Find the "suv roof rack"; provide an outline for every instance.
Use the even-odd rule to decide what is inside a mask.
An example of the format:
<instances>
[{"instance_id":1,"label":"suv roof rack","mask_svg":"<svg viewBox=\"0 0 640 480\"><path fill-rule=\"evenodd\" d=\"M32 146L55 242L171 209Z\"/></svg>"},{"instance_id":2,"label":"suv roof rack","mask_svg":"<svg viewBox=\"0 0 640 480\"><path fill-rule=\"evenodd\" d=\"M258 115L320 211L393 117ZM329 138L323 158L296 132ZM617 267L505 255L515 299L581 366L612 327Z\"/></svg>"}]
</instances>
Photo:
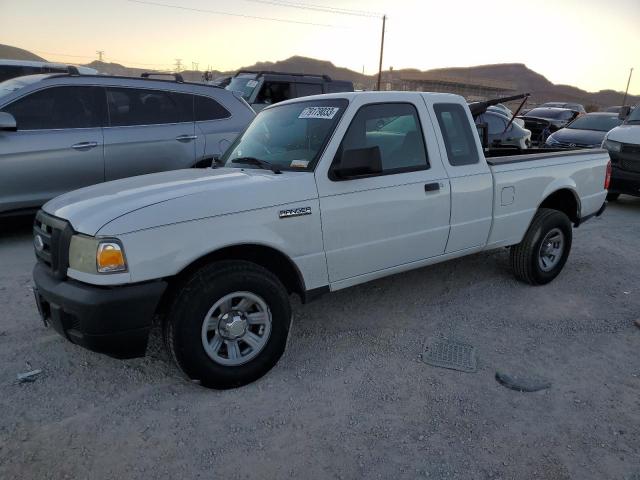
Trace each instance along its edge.
<instances>
[{"instance_id":1,"label":"suv roof rack","mask_svg":"<svg viewBox=\"0 0 640 480\"><path fill-rule=\"evenodd\" d=\"M312 77L321 78L326 81L330 82L333 80L328 75L320 74L311 74L299 73L283 72L263 70L238 70L234 76L234 77L240 74L248 74L264 75L268 74L279 75L298 76L303 77Z\"/></svg>"},{"instance_id":2,"label":"suv roof rack","mask_svg":"<svg viewBox=\"0 0 640 480\"><path fill-rule=\"evenodd\" d=\"M149 78L152 76L171 76L174 78L176 82L180 83L184 83L184 79L181 74L177 73L159 72L145 72L141 74L142 79L143 78Z\"/></svg>"}]
</instances>

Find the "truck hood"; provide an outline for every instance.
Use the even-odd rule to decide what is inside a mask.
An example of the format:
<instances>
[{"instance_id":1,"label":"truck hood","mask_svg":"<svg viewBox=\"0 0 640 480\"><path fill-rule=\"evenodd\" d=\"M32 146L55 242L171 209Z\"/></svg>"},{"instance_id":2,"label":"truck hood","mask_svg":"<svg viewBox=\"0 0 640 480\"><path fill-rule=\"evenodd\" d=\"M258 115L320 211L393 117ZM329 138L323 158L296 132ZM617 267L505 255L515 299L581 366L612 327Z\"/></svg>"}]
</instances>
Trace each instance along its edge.
<instances>
[{"instance_id":1,"label":"truck hood","mask_svg":"<svg viewBox=\"0 0 640 480\"><path fill-rule=\"evenodd\" d=\"M607 134L607 138L614 141L625 143L636 144L636 145L640 144L640 124L624 124L617 127L612 130Z\"/></svg>"},{"instance_id":2,"label":"truck hood","mask_svg":"<svg viewBox=\"0 0 640 480\"><path fill-rule=\"evenodd\" d=\"M104 183L84 188L61 195L45 204L43 210L52 215L69 221L75 231L89 235L115 235L157 226L306 200L318 197L314 176L311 172L284 172L278 175L266 170L231 168L212 169L186 169L138 176Z\"/></svg>"}]
</instances>

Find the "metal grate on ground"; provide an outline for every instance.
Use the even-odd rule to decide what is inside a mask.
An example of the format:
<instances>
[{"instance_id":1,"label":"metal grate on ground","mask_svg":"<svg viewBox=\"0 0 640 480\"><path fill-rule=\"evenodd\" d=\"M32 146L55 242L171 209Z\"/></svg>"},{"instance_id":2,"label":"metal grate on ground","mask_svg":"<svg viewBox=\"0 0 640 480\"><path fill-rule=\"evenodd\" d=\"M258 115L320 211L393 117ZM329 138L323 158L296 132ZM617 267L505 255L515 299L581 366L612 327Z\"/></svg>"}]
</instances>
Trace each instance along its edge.
<instances>
[{"instance_id":1,"label":"metal grate on ground","mask_svg":"<svg viewBox=\"0 0 640 480\"><path fill-rule=\"evenodd\" d=\"M436 340L430 345L428 345L422 355L422 361L427 364L438 367L473 373L477 371L477 363L474 346L450 340Z\"/></svg>"}]
</instances>

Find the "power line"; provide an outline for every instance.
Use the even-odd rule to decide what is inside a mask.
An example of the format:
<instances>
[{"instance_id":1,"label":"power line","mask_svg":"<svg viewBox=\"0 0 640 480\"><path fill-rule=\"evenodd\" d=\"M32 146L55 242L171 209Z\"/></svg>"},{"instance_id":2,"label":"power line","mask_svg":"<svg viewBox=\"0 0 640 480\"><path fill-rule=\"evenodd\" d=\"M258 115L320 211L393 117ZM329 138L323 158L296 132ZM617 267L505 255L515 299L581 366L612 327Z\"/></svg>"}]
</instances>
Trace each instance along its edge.
<instances>
[{"instance_id":1,"label":"power line","mask_svg":"<svg viewBox=\"0 0 640 480\"><path fill-rule=\"evenodd\" d=\"M311 4L294 2L290 2L282 0L244 0L246 1L256 3L301 9L329 13L357 16L361 17L378 18L383 16L383 14L369 11L347 9L336 7L323 6L315 4Z\"/></svg>"},{"instance_id":2,"label":"power line","mask_svg":"<svg viewBox=\"0 0 640 480\"><path fill-rule=\"evenodd\" d=\"M161 66L166 67L172 64L168 63L148 63L131 61L112 58L108 57L106 60L113 62L117 62L122 64L133 65L156 66ZM36 50L31 50L35 53L60 57L80 58L85 59L92 59L96 57L89 55L85 55L71 54L48 52ZM105 60L105 56L103 56L103 60Z\"/></svg>"},{"instance_id":3,"label":"power line","mask_svg":"<svg viewBox=\"0 0 640 480\"><path fill-rule=\"evenodd\" d=\"M337 28L345 28L335 25L318 23L292 20L272 17L267 17L227 12L196 8L170 4L160 3L143 0L126 0L126 1L139 4L163 7L195 12L229 16L278 22L313 26Z\"/></svg>"}]
</instances>

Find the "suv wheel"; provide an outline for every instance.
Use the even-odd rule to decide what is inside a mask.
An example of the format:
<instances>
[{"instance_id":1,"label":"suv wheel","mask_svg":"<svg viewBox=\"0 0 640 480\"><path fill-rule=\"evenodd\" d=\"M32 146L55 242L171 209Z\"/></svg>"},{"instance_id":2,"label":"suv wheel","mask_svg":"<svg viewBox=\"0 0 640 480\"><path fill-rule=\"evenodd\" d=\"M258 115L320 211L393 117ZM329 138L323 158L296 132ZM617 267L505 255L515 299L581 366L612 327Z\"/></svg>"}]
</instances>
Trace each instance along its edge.
<instances>
[{"instance_id":1,"label":"suv wheel","mask_svg":"<svg viewBox=\"0 0 640 480\"><path fill-rule=\"evenodd\" d=\"M207 265L195 273L179 291L169 311L165 324L165 340L168 348L177 364L189 378L200 381L203 386L222 389L241 386L260 378L275 365L284 352L291 318L291 311L287 291L279 280L269 271L253 263L241 261L225 261Z\"/></svg>"}]
</instances>

